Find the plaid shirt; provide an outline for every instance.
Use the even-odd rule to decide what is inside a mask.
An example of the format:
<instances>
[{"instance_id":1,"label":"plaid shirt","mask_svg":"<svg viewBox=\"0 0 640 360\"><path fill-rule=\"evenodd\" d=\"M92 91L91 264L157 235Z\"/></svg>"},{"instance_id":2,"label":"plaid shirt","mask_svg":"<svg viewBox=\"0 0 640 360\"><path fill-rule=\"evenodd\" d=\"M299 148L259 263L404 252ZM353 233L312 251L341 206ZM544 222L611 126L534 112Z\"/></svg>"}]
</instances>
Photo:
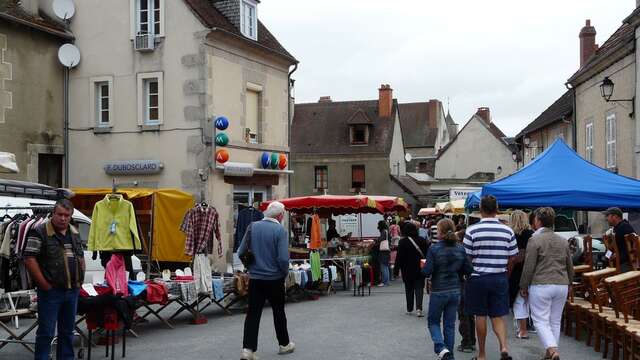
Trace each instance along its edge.
<instances>
[{"instance_id":1,"label":"plaid shirt","mask_svg":"<svg viewBox=\"0 0 640 360\"><path fill-rule=\"evenodd\" d=\"M211 254L213 250L213 236L214 232L218 242L218 256L222 256L223 252L219 226L219 217L216 209L210 206L205 207L197 206L188 211L183 219L180 229L186 236L185 249L185 254L192 257L196 254Z\"/></svg>"}]
</instances>

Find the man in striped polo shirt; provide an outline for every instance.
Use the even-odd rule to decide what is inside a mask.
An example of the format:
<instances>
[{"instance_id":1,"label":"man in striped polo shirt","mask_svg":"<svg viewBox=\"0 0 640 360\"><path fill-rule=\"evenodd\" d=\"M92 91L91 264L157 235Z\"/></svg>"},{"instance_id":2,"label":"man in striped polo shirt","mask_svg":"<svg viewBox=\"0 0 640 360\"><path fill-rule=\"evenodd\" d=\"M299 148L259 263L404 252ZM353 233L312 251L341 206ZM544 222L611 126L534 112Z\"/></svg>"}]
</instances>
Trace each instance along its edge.
<instances>
[{"instance_id":1,"label":"man in striped polo shirt","mask_svg":"<svg viewBox=\"0 0 640 360\"><path fill-rule=\"evenodd\" d=\"M486 196L481 199L480 210L482 220L467 229L464 240L464 247L473 264L474 271L471 277L467 282L465 291L466 297L465 310L467 314L476 316L476 327L479 349L477 360L486 360L485 347L487 332L487 315L491 318L493 330L499 340L501 352L501 360L507 360L511 359L508 353L506 324L503 317L509 313L509 296L507 266L510 258L517 255L518 251L516 239L514 233L508 226L504 225L496 218L498 207L496 198L492 196Z\"/></svg>"}]
</instances>

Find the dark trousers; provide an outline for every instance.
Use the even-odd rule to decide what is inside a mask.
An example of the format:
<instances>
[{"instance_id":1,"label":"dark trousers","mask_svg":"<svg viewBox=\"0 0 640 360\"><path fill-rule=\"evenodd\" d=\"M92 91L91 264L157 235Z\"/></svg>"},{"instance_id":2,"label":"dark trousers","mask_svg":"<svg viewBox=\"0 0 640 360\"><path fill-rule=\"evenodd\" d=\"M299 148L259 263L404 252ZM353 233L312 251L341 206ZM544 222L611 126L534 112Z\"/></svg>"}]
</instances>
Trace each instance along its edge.
<instances>
[{"instance_id":1,"label":"dark trousers","mask_svg":"<svg viewBox=\"0 0 640 360\"><path fill-rule=\"evenodd\" d=\"M275 329L279 345L284 346L288 345L290 341L287 326L287 321L285 311L285 290L284 279L278 280L259 280L251 279L249 283L248 306L248 310L244 326L244 331L243 348L251 350L255 352L257 350L259 329L260 322L265 300L268 300L272 308L274 320Z\"/></svg>"},{"instance_id":2,"label":"dark trousers","mask_svg":"<svg viewBox=\"0 0 640 360\"><path fill-rule=\"evenodd\" d=\"M417 279L404 279L404 283L406 296L407 310L408 312L412 312L414 308L414 296L415 298L415 304L416 310L423 310L423 299L425 283L425 279L421 277Z\"/></svg>"},{"instance_id":3,"label":"dark trousers","mask_svg":"<svg viewBox=\"0 0 640 360\"><path fill-rule=\"evenodd\" d=\"M472 315L466 315L464 308L465 304L465 300L464 285L462 285L462 293L461 300L458 307L458 312L459 322L458 331L462 338L461 343L461 347L470 347L475 346L476 342L475 331L475 317Z\"/></svg>"},{"instance_id":4,"label":"dark trousers","mask_svg":"<svg viewBox=\"0 0 640 360\"><path fill-rule=\"evenodd\" d=\"M48 360L51 347L51 343L56 332L56 324L57 326L57 350L56 359L61 360L71 360L75 359L73 344L73 335L79 290L52 289L48 291L37 290L38 302L38 315L39 325L36 333L35 352L35 360Z\"/></svg>"}]
</instances>

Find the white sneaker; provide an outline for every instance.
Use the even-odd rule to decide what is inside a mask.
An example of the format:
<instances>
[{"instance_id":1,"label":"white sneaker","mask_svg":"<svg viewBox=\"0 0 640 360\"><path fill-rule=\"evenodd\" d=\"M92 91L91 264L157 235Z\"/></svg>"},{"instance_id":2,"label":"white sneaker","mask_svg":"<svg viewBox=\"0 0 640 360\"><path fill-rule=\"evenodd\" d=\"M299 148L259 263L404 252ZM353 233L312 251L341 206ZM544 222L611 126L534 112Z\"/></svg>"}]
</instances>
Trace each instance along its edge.
<instances>
[{"instance_id":1,"label":"white sneaker","mask_svg":"<svg viewBox=\"0 0 640 360\"><path fill-rule=\"evenodd\" d=\"M382 287L387 286L383 283L381 283L376 286L378 287Z\"/></svg>"},{"instance_id":2,"label":"white sneaker","mask_svg":"<svg viewBox=\"0 0 640 360\"><path fill-rule=\"evenodd\" d=\"M246 349L242 349L241 356L240 360L258 360L258 358L254 351L244 348Z\"/></svg>"},{"instance_id":3,"label":"white sneaker","mask_svg":"<svg viewBox=\"0 0 640 360\"><path fill-rule=\"evenodd\" d=\"M448 349L444 349L437 355L439 360L448 360L452 358L452 355Z\"/></svg>"},{"instance_id":4,"label":"white sneaker","mask_svg":"<svg viewBox=\"0 0 640 360\"><path fill-rule=\"evenodd\" d=\"M425 316L423 311L421 310L417 310L416 314L417 316L417 317L421 318Z\"/></svg>"},{"instance_id":5,"label":"white sneaker","mask_svg":"<svg viewBox=\"0 0 640 360\"><path fill-rule=\"evenodd\" d=\"M408 311L404 314L411 316L413 315L413 311Z\"/></svg>"},{"instance_id":6,"label":"white sneaker","mask_svg":"<svg viewBox=\"0 0 640 360\"><path fill-rule=\"evenodd\" d=\"M292 342L291 342L286 346L280 346L279 349L279 353L277 354L281 355L293 353L295 349L295 344Z\"/></svg>"}]
</instances>

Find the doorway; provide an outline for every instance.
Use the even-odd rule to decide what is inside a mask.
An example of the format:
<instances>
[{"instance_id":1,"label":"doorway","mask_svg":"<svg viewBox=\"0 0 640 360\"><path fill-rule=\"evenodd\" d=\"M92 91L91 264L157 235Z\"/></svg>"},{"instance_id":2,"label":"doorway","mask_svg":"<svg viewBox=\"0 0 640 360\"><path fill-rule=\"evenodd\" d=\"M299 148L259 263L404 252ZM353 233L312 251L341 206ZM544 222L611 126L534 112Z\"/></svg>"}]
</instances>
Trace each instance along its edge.
<instances>
[{"instance_id":1,"label":"doorway","mask_svg":"<svg viewBox=\"0 0 640 360\"><path fill-rule=\"evenodd\" d=\"M40 153L38 156L38 183L48 185L57 188L61 188L63 185L63 164L64 156L57 154L48 154Z\"/></svg>"}]
</instances>

